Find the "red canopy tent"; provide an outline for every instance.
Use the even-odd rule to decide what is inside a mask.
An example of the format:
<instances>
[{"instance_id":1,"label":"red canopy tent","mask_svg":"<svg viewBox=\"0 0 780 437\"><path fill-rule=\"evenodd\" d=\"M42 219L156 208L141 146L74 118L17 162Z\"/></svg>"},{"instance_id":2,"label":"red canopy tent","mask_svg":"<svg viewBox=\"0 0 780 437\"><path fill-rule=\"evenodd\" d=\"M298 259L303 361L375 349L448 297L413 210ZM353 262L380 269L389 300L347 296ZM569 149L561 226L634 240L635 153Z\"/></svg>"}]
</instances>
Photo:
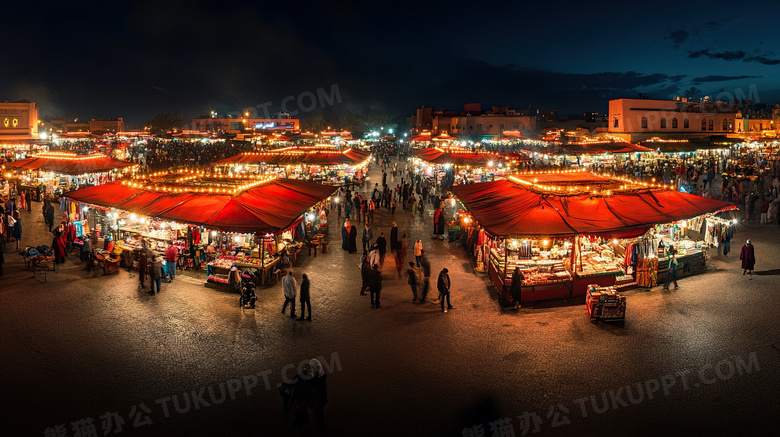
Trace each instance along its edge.
<instances>
[{"instance_id":1,"label":"red canopy tent","mask_svg":"<svg viewBox=\"0 0 780 437\"><path fill-rule=\"evenodd\" d=\"M256 187L245 190L236 195L197 193L172 193L146 190L116 183L89 187L67 193L66 197L74 201L106 208L117 208L128 212L191 224L204 226L208 228L228 232L257 233L276 233L292 226L306 210L336 192L336 187L297 180L277 178Z\"/></svg>"},{"instance_id":2,"label":"red canopy tent","mask_svg":"<svg viewBox=\"0 0 780 437\"><path fill-rule=\"evenodd\" d=\"M530 159L523 154L517 153L508 153L508 154L488 152L475 152L470 150L457 148L447 149L433 148L417 149L413 152L416 156L425 161L435 164L469 165L474 166L482 166L486 165L490 162L498 163L502 161L529 161Z\"/></svg>"},{"instance_id":3,"label":"red canopy tent","mask_svg":"<svg viewBox=\"0 0 780 437\"><path fill-rule=\"evenodd\" d=\"M304 148L286 148L261 152L245 152L213 163L217 165L258 164L264 163L277 166L302 164L311 165L357 165L368 159L370 152L357 149L352 149Z\"/></svg>"},{"instance_id":4,"label":"red canopy tent","mask_svg":"<svg viewBox=\"0 0 780 437\"><path fill-rule=\"evenodd\" d=\"M431 134L427 132L425 132L418 135L411 138L410 138L409 142L427 142L431 141Z\"/></svg>"},{"instance_id":5,"label":"red canopy tent","mask_svg":"<svg viewBox=\"0 0 780 437\"><path fill-rule=\"evenodd\" d=\"M35 170L50 171L61 174L76 175L90 173L106 172L114 169L139 165L135 163L118 160L102 154L78 155L70 153L54 152L49 152L38 154L28 158L6 164L8 167L29 170Z\"/></svg>"},{"instance_id":6,"label":"red canopy tent","mask_svg":"<svg viewBox=\"0 0 780 437\"><path fill-rule=\"evenodd\" d=\"M618 141L617 142L605 141L603 142L593 142L569 143L561 145L561 149L567 153L576 155L587 154L620 153L649 152L653 151L653 149L641 145Z\"/></svg>"},{"instance_id":7,"label":"red canopy tent","mask_svg":"<svg viewBox=\"0 0 780 437\"><path fill-rule=\"evenodd\" d=\"M525 183L519 183L517 178L510 177L509 179L485 183L455 186L451 189L486 231L495 236L529 236L562 237L582 234L597 235L613 238L628 238L643 235L654 225L687 219L732 207L730 203L665 189L648 187L637 188L630 190L616 190L614 194L604 195L604 189L595 195L578 190L569 196L567 189L558 187L548 190L537 190ZM524 175L524 179L537 179L538 184L554 184L570 178L567 182L579 184L611 182L618 185L626 182L587 173L573 173L572 176L557 174L555 180L538 178L544 175Z\"/></svg>"}]
</instances>

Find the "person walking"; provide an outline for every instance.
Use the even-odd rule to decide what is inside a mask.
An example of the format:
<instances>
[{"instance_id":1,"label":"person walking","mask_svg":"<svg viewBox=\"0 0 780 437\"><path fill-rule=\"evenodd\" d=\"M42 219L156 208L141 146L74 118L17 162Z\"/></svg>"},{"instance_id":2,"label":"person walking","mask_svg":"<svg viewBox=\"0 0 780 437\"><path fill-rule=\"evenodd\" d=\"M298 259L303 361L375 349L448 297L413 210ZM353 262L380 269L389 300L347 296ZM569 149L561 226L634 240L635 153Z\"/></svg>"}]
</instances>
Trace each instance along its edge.
<instances>
[{"instance_id":1,"label":"person walking","mask_svg":"<svg viewBox=\"0 0 780 437\"><path fill-rule=\"evenodd\" d=\"M367 294L366 291L370 286L370 275L371 267L368 260L368 256L367 252L364 252L362 257L361 266L360 264L362 284L360 292L362 296Z\"/></svg>"},{"instance_id":2,"label":"person walking","mask_svg":"<svg viewBox=\"0 0 780 437\"><path fill-rule=\"evenodd\" d=\"M361 202L360 195L356 192L352 200L354 208L354 215L356 220L356 224L360 222L361 212Z\"/></svg>"},{"instance_id":3,"label":"person walking","mask_svg":"<svg viewBox=\"0 0 780 437\"><path fill-rule=\"evenodd\" d=\"M412 304L418 302L418 297L417 293L419 272L414 262L409 262L409 266L406 271L407 279L407 284L410 285L413 296Z\"/></svg>"},{"instance_id":4,"label":"person walking","mask_svg":"<svg viewBox=\"0 0 780 437\"><path fill-rule=\"evenodd\" d=\"M292 305L291 306L291 313L290 317L294 319L295 317L295 302L297 291L297 282L293 276L292 270L290 270L286 276L282 280L282 286L285 299L281 313L284 315L288 304Z\"/></svg>"},{"instance_id":5,"label":"person walking","mask_svg":"<svg viewBox=\"0 0 780 437\"><path fill-rule=\"evenodd\" d=\"M751 275L754 268L755 262L755 256L754 247L749 239L748 239L741 249L740 256L741 263L743 270L743 275L747 273Z\"/></svg>"},{"instance_id":6,"label":"person walking","mask_svg":"<svg viewBox=\"0 0 780 437\"><path fill-rule=\"evenodd\" d=\"M351 228L350 219L348 218L347 217L342 228L342 249L346 251L349 251L349 236Z\"/></svg>"},{"instance_id":7,"label":"person walking","mask_svg":"<svg viewBox=\"0 0 780 437\"><path fill-rule=\"evenodd\" d=\"M377 309L381 308L380 298L382 287L382 282L383 278L381 273L379 270L379 266L375 264L370 272L369 278L369 282L371 303L372 308L376 308Z\"/></svg>"},{"instance_id":8,"label":"person walking","mask_svg":"<svg viewBox=\"0 0 780 437\"><path fill-rule=\"evenodd\" d=\"M357 253L356 239L357 237L357 227L353 225L352 225L349 230L348 239L348 253Z\"/></svg>"},{"instance_id":9,"label":"person walking","mask_svg":"<svg viewBox=\"0 0 780 437\"><path fill-rule=\"evenodd\" d=\"M58 227L54 231L54 236L51 248L53 250L55 257L55 267L57 272L59 273L61 269L61 264L63 264L65 260L66 254L66 243L64 235Z\"/></svg>"},{"instance_id":10,"label":"person walking","mask_svg":"<svg viewBox=\"0 0 780 437\"><path fill-rule=\"evenodd\" d=\"M767 196L764 196L764 198L761 203L760 224L768 224L768 212L769 208L770 200L771 197Z\"/></svg>"},{"instance_id":11,"label":"person walking","mask_svg":"<svg viewBox=\"0 0 780 437\"><path fill-rule=\"evenodd\" d=\"M443 268L438 277L437 286L438 290L440 294L440 300L442 312L446 313L450 309L454 309L455 307L451 305L450 296L451 283L447 268ZM447 307L445 309L445 298L447 303Z\"/></svg>"},{"instance_id":12,"label":"person walking","mask_svg":"<svg viewBox=\"0 0 780 437\"><path fill-rule=\"evenodd\" d=\"M662 290L669 290L670 281L674 283L674 288L675 290L679 288L677 283L678 261L676 258L676 250L672 248L671 257L669 263L664 286Z\"/></svg>"},{"instance_id":13,"label":"person walking","mask_svg":"<svg viewBox=\"0 0 780 437\"><path fill-rule=\"evenodd\" d=\"M398 229L397 225L395 221L393 221L390 233L390 248L391 252L396 252L400 247L398 233Z\"/></svg>"},{"instance_id":14,"label":"person walking","mask_svg":"<svg viewBox=\"0 0 780 437\"><path fill-rule=\"evenodd\" d=\"M311 314L310 291L310 283L307 274L303 273L302 276L302 280L300 288L300 303L301 313L300 318L296 319L299 321L308 320L306 321L311 321ZM305 310L308 304L308 316L304 318Z\"/></svg>"},{"instance_id":15,"label":"person walking","mask_svg":"<svg viewBox=\"0 0 780 437\"><path fill-rule=\"evenodd\" d=\"M155 283L157 287L156 293L161 292L161 286L163 274L162 269L163 261L163 257L156 254L155 253L152 257L151 269L150 270L151 287L150 294L155 296Z\"/></svg>"},{"instance_id":16,"label":"person walking","mask_svg":"<svg viewBox=\"0 0 780 437\"><path fill-rule=\"evenodd\" d=\"M516 267L512 273L511 286L511 296L514 304L513 309L516 310L520 309L521 305L521 291L522 284L524 280L524 276L519 267Z\"/></svg>"},{"instance_id":17,"label":"person walking","mask_svg":"<svg viewBox=\"0 0 780 437\"><path fill-rule=\"evenodd\" d=\"M397 205L396 203L396 199L394 198L392 198L390 202L391 216L394 216L394 213Z\"/></svg>"},{"instance_id":18,"label":"person walking","mask_svg":"<svg viewBox=\"0 0 780 437\"><path fill-rule=\"evenodd\" d=\"M421 240L419 239L415 242L414 247L414 253L416 260L417 267L421 267L421 260L423 248L423 244Z\"/></svg>"},{"instance_id":19,"label":"person walking","mask_svg":"<svg viewBox=\"0 0 780 437\"><path fill-rule=\"evenodd\" d=\"M45 222L50 232L52 231L54 216L54 207L48 199L44 202L44 210Z\"/></svg>"},{"instance_id":20,"label":"person walking","mask_svg":"<svg viewBox=\"0 0 780 437\"><path fill-rule=\"evenodd\" d=\"M367 251L371 246L371 242L373 239L373 230L370 226L368 221L365 222L362 234L362 245L363 251Z\"/></svg>"},{"instance_id":21,"label":"person walking","mask_svg":"<svg viewBox=\"0 0 780 437\"><path fill-rule=\"evenodd\" d=\"M16 249L19 250L19 243L22 238L22 221L21 216L17 209L12 213L15 220L13 227L12 235L16 243Z\"/></svg>"},{"instance_id":22,"label":"person walking","mask_svg":"<svg viewBox=\"0 0 780 437\"><path fill-rule=\"evenodd\" d=\"M175 245L174 247L173 240L170 245L166 250L165 255L166 259L167 281L171 283L174 278L175 280L176 268L176 262L178 253L178 249Z\"/></svg>"},{"instance_id":23,"label":"person walking","mask_svg":"<svg viewBox=\"0 0 780 437\"><path fill-rule=\"evenodd\" d=\"M5 242L1 237L0 239L0 277L2 277L3 275L4 251L5 251ZM0 221L2 221L1 217Z\"/></svg>"},{"instance_id":24,"label":"person walking","mask_svg":"<svg viewBox=\"0 0 780 437\"><path fill-rule=\"evenodd\" d=\"M372 197L368 202L368 210L369 222L372 223L374 222L374 217L376 206L376 201Z\"/></svg>"},{"instance_id":25,"label":"person walking","mask_svg":"<svg viewBox=\"0 0 780 437\"><path fill-rule=\"evenodd\" d=\"M380 236L376 239L376 244L379 254L379 263L380 267L383 267L384 260L386 255L387 247L387 241L385 237L383 232L380 232Z\"/></svg>"},{"instance_id":26,"label":"person walking","mask_svg":"<svg viewBox=\"0 0 780 437\"><path fill-rule=\"evenodd\" d=\"M424 303L426 300L430 285L431 267L430 262L427 257L425 250L421 250L421 262L422 284L422 292L421 296L420 303Z\"/></svg>"}]
</instances>

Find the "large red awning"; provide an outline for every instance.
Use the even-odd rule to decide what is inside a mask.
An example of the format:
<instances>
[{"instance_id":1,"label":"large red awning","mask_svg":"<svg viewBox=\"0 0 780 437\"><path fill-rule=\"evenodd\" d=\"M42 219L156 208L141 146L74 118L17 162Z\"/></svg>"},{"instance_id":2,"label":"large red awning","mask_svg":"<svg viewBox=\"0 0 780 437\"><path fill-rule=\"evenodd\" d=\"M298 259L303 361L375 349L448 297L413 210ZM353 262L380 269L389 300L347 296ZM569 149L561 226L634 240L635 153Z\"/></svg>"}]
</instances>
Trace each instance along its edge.
<instances>
[{"instance_id":1,"label":"large red awning","mask_svg":"<svg viewBox=\"0 0 780 437\"><path fill-rule=\"evenodd\" d=\"M701 197L672 190L646 189L606 196L592 196L586 195L562 196L529 190L522 185L509 180L455 186L451 189L485 230L493 235L504 236L514 235L527 236L561 237L582 234L595 234L617 238L628 238L642 235L654 225L683 220L731 207L730 203Z\"/></svg>"},{"instance_id":2,"label":"large red awning","mask_svg":"<svg viewBox=\"0 0 780 437\"><path fill-rule=\"evenodd\" d=\"M505 153L475 152L465 149L453 149L426 148L415 150L414 154L422 160L435 164L469 165L476 166L482 166L486 165L490 162L498 163L504 161L531 161L526 155L519 153Z\"/></svg>"},{"instance_id":3,"label":"large red awning","mask_svg":"<svg viewBox=\"0 0 780 437\"><path fill-rule=\"evenodd\" d=\"M139 165L135 163L118 160L102 154L82 155L59 153L43 153L21 160L12 162L7 164L8 167L29 170L43 170L61 174L77 175L79 174L105 172L119 168Z\"/></svg>"},{"instance_id":4,"label":"large red awning","mask_svg":"<svg viewBox=\"0 0 780 437\"><path fill-rule=\"evenodd\" d=\"M357 165L369 158L370 152L358 149L332 150L325 149L315 150L302 150L286 148L275 151L273 150L261 152L247 152L217 161L214 165L249 164L264 164L280 166L305 164L308 165Z\"/></svg>"},{"instance_id":5,"label":"large red awning","mask_svg":"<svg viewBox=\"0 0 780 437\"><path fill-rule=\"evenodd\" d=\"M89 187L67 193L65 196L75 201L106 208L110 207L142 215L196 225L228 232L257 233L275 233L291 227L305 211L334 193L337 187L291 179L275 179L265 184L245 191L236 196L221 194L189 193L168 193L148 191L115 183Z\"/></svg>"},{"instance_id":6,"label":"large red awning","mask_svg":"<svg viewBox=\"0 0 780 437\"><path fill-rule=\"evenodd\" d=\"M578 155L587 154L620 153L651 152L653 149L641 145L618 141L614 142L605 142L568 143L560 146L563 152L570 154Z\"/></svg>"}]
</instances>

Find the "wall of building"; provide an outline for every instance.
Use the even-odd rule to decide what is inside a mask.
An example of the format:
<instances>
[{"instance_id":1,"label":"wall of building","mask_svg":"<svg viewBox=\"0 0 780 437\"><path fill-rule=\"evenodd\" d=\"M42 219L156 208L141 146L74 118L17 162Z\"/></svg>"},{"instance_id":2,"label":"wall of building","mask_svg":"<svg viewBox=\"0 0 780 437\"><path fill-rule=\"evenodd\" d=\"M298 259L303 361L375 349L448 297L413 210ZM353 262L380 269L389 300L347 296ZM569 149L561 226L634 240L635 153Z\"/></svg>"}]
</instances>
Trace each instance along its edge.
<instances>
[{"instance_id":1,"label":"wall of building","mask_svg":"<svg viewBox=\"0 0 780 437\"><path fill-rule=\"evenodd\" d=\"M192 119L192 129L201 132L213 132L217 133L221 132L236 133L258 130L287 131L300 131L299 119L283 118L285 119L266 119L254 118L244 119L222 118L202 118L202 119Z\"/></svg>"},{"instance_id":2,"label":"wall of building","mask_svg":"<svg viewBox=\"0 0 780 437\"><path fill-rule=\"evenodd\" d=\"M450 130L447 134L454 135L466 135L485 136L490 135L497 138L501 136L504 131L515 131L528 132L529 135L537 133L536 116L516 116L494 115L482 115L480 116L466 116L450 117L446 122ZM434 131L434 135L442 132ZM444 125L443 119L439 124Z\"/></svg>"},{"instance_id":3,"label":"wall of building","mask_svg":"<svg viewBox=\"0 0 780 437\"><path fill-rule=\"evenodd\" d=\"M736 112L721 112L716 109L715 105L703 106L686 102L681 102L669 100L629 99L618 99L609 101L608 131L611 135L618 136L628 141L639 141L653 137L668 138L680 138L716 135L724 135L735 131Z\"/></svg>"},{"instance_id":4,"label":"wall of building","mask_svg":"<svg viewBox=\"0 0 780 437\"><path fill-rule=\"evenodd\" d=\"M89 131L93 133L96 132L112 132L112 133L125 131L125 127L122 116L118 118L107 120L102 120L94 119L89 122Z\"/></svg>"},{"instance_id":5,"label":"wall of building","mask_svg":"<svg viewBox=\"0 0 780 437\"><path fill-rule=\"evenodd\" d=\"M27 101L20 101L16 102L0 102L0 140L26 140L35 138L38 134L39 117L37 108L35 103Z\"/></svg>"}]
</instances>

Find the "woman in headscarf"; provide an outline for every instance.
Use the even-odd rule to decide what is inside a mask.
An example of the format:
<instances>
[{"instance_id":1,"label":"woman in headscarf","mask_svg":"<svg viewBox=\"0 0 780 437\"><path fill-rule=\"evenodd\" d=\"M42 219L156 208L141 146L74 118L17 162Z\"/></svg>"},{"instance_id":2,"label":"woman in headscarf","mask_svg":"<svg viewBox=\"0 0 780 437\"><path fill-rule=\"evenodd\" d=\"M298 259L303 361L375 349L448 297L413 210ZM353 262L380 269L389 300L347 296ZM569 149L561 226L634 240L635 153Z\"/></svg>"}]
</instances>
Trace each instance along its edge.
<instances>
[{"instance_id":1,"label":"woman in headscarf","mask_svg":"<svg viewBox=\"0 0 780 437\"><path fill-rule=\"evenodd\" d=\"M52 249L54 253L55 257L55 266L58 272L61 270L60 265L64 262L66 254L66 242L65 237L61 230L63 226L61 226L54 230L54 237L52 243Z\"/></svg>"},{"instance_id":2,"label":"woman in headscarf","mask_svg":"<svg viewBox=\"0 0 780 437\"><path fill-rule=\"evenodd\" d=\"M357 253L356 239L357 235L357 229L355 226L351 226L349 230L349 253Z\"/></svg>"},{"instance_id":3,"label":"woman in headscarf","mask_svg":"<svg viewBox=\"0 0 780 437\"><path fill-rule=\"evenodd\" d=\"M342 249L346 251L349 251L349 239L350 229L351 227L349 218L347 218L344 223L343 227L342 228Z\"/></svg>"},{"instance_id":4,"label":"woman in headscarf","mask_svg":"<svg viewBox=\"0 0 780 437\"><path fill-rule=\"evenodd\" d=\"M751 275L754 268L755 262L755 258L754 247L749 239L748 239L743 247L742 247L740 255L740 260L742 261L743 275L747 273Z\"/></svg>"}]
</instances>

